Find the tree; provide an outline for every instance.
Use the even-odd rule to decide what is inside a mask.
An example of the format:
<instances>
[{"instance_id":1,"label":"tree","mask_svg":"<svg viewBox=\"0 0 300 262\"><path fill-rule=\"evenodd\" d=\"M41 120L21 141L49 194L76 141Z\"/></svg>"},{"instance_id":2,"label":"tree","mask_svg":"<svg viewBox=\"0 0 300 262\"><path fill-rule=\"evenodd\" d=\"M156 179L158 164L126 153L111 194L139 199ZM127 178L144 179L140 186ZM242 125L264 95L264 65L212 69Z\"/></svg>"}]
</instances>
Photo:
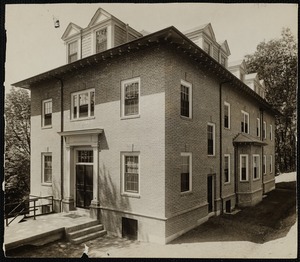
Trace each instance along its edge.
<instances>
[{"instance_id":1,"label":"tree","mask_svg":"<svg viewBox=\"0 0 300 262\"><path fill-rule=\"evenodd\" d=\"M288 28L283 28L280 39L274 39L267 42L261 42L257 47L257 49L254 54L246 56L246 62L249 73L257 72L260 79L265 80L266 92L266 100L275 108L282 113L282 116L277 116L276 119L275 142L276 148L276 169L281 172L294 171L296 167L296 99L297 77L297 44L294 36Z\"/></svg>"},{"instance_id":2,"label":"tree","mask_svg":"<svg viewBox=\"0 0 300 262\"><path fill-rule=\"evenodd\" d=\"M22 200L28 197L30 189L30 98L28 92L23 89L13 89L7 95L5 102L5 179L5 200L6 204L17 202Z\"/></svg>"}]
</instances>

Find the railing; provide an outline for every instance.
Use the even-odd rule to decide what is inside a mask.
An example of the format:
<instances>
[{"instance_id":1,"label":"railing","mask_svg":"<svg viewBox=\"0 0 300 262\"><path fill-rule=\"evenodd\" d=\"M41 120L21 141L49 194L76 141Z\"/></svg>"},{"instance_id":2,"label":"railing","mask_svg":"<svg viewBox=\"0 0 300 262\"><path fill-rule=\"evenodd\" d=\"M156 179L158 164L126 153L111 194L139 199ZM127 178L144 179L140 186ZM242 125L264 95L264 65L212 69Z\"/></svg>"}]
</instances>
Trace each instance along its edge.
<instances>
[{"instance_id":1,"label":"railing","mask_svg":"<svg viewBox=\"0 0 300 262\"><path fill-rule=\"evenodd\" d=\"M16 205L9 213L5 212L5 213L6 226L10 226L8 225L15 220L19 215L23 215L26 217L33 217L35 221L37 215L41 215L51 213L53 212L53 196L47 196L43 197L37 196L30 196L33 198L23 200L23 201L15 203L7 204L5 206L5 211L9 210L9 206L13 206ZM47 207L47 210L42 210L42 214L37 214L36 210L39 210L39 207L43 208ZM46 203L41 204L37 205L36 201L40 201L38 200L46 200ZM31 212L33 212L33 215L30 215ZM9 221L8 220L9 218L13 218ZM49 211L48 212L48 206L49 207ZM33 203L33 205L30 204Z\"/></svg>"}]
</instances>

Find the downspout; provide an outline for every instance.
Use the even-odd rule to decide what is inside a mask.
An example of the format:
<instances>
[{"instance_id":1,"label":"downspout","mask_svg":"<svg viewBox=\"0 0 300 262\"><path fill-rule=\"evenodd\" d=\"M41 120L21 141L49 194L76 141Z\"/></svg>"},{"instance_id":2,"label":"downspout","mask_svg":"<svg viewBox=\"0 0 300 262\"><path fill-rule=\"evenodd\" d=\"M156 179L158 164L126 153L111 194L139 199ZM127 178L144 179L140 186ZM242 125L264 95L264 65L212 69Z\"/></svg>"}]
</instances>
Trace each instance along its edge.
<instances>
[{"instance_id":1,"label":"downspout","mask_svg":"<svg viewBox=\"0 0 300 262\"><path fill-rule=\"evenodd\" d=\"M235 201L236 199L235 206L239 205L238 204L238 194L237 196L238 188L238 175L237 171L238 172L237 168L238 162L238 146L236 143L234 146L234 175L235 181L234 185Z\"/></svg>"},{"instance_id":2,"label":"downspout","mask_svg":"<svg viewBox=\"0 0 300 262\"><path fill-rule=\"evenodd\" d=\"M220 136L219 143L220 161L220 171L219 169L220 176L219 181L220 185L220 198L221 202L220 207L220 213L223 214L223 201L222 192L223 178L222 173L223 175L223 166L222 161L223 161L222 142L222 132L223 128L222 119L222 110L223 106L222 99L222 86L227 83L231 82L230 79L229 81L225 81L220 83L219 86L219 130Z\"/></svg>"},{"instance_id":3,"label":"downspout","mask_svg":"<svg viewBox=\"0 0 300 262\"><path fill-rule=\"evenodd\" d=\"M80 59L82 59L82 28L80 31Z\"/></svg>"},{"instance_id":4,"label":"downspout","mask_svg":"<svg viewBox=\"0 0 300 262\"><path fill-rule=\"evenodd\" d=\"M260 117L261 121L260 126L261 126L260 131L260 136L262 142L264 139L263 133L264 125L263 127L264 117L264 111L261 107L260 109ZM261 167L262 173L261 171L262 177L262 186L263 192L262 192L264 195L264 172L263 168L264 154L264 147L262 144L262 150L261 148L262 156ZM266 162L265 164L265 169L266 167ZM266 133L266 130L265 131Z\"/></svg>"},{"instance_id":5,"label":"downspout","mask_svg":"<svg viewBox=\"0 0 300 262\"><path fill-rule=\"evenodd\" d=\"M63 203L62 202L64 197L63 193L64 185L64 138L65 137L61 136L61 174L61 213L62 211L62 207ZM55 77L56 79L60 81L60 95L61 99L60 100L61 118L61 125L60 132L63 132L64 130L64 111L63 104L64 106L63 99L63 87L64 87L62 79L60 78Z\"/></svg>"}]
</instances>

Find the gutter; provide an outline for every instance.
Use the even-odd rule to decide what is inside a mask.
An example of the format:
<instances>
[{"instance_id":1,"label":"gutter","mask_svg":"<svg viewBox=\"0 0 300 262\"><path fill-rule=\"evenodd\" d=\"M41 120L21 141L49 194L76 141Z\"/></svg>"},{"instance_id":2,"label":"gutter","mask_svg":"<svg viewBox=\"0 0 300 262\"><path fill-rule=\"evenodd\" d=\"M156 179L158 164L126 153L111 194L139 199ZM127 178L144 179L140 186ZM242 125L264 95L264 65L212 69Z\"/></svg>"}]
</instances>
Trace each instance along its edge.
<instances>
[{"instance_id":1,"label":"gutter","mask_svg":"<svg viewBox=\"0 0 300 262\"><path fill-rule=\"evenodd\" d=\"M222 98L222 86L227 83L231 82L231 80L227 81L225 81L220 83L219 86L219 132L220 137L219 141L220 145L219 151L220 155L220 176L219 180L220 186L220 196L221 202L220 209L220 213L223 214L223 199L222 194L223 178L222 173L223 175L223 161L222 142L222 132L223 128L222 119L223 119L222 114L223 103Z\"/></svg>"}]
</instances>

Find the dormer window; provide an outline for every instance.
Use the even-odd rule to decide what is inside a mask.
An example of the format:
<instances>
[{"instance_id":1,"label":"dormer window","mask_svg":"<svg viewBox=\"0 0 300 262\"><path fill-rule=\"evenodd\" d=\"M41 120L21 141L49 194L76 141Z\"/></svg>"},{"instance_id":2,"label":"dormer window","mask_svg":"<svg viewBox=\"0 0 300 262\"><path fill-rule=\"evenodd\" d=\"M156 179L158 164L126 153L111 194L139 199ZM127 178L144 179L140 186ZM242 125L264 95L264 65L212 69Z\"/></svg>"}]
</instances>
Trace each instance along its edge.
<instances>
[{"instance_id":1,"label":"dormer window","mask_svg":"<svg viewBox=\"0 0 300 262\"><path fill-rule=\"evenodd\" d=\"M76 41L72 42L68 45L68 63L71 63L77 60L78 58L78 42Z\"/></svg>"},{"instance_id":2,"label":"dormer window","mask_svg":"<svg viewBox=\"0 0 300 262\"><path fill-rule=\"evenodd\" d=\"M221 59L220 64L225 67L226 67L226 60L225 56L221 55Z\"/></svg>"},{"instance_id":3,"label":"dormer window","mask_svg":"<svg viewBox=\"0 0 300 262\"><path fill-rule=\"evenodd\" d=\"M206 41L204 39L203 46L203 50L208 54L210 54L210 44Z\"/></svg>"},{"instance_id":4,"label":"dormer window","mask_svg":"<svg viewBox=\"0 0 300 262\"><path fill-rule=\"evenodd\" d=\"M104 51L107 50L107 28L106 28L96 31L96 53L99 53Z\"/></svg>"}]
</instances>

